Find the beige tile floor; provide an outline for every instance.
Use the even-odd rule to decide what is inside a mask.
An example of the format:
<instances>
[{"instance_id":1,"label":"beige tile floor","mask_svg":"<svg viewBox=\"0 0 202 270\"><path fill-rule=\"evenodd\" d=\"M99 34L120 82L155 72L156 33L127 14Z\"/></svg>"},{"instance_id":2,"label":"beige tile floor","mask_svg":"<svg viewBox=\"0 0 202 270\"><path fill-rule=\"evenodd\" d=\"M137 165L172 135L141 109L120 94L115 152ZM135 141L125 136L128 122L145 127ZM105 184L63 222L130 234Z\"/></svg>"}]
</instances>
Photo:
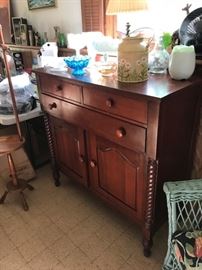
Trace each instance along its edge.
<instances>
[{"instance_id":1,"label":"beige tile floor","mask_svg":"<svg viewBox=\"0 0 202 270\"><path fill-rule=\"evenodd\" d=\"M0 270L92 270L160 270L162 266L163 260L166 252L167 238L167 226L163 226L156 234L154 238L154 244L151 258L145 258L142 253L141 236L141 230L134 225L121 215L109 208L88 191L77 185L63 176L61 180L62 184L60 187L55 187L53 183L50 167L47 165L37 170L37 179L32 182L35 189L34 191L26 191L27 198L30 208L28 212L22 211L19 195L15 193L9 194L4 205L0 205ZM0 193L4 191L4 181L1 180L0 187Z\"/></svg>"}]
</instances>

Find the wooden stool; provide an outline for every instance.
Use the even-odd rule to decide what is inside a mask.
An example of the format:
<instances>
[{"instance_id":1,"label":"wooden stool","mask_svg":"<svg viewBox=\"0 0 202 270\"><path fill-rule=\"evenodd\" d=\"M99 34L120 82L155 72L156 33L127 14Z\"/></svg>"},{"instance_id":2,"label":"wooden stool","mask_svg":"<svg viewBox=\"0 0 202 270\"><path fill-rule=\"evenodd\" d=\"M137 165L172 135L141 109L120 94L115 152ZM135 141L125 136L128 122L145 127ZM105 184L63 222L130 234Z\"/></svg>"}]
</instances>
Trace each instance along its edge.
<instances>
[{"instance_id":1,"label":"wooden stool","mask_svg":"<svg viewBox=\"0 0 202 270\"><path fill-rule=\"evenodd\" d=\"M11 191L19 191L22 199L23 208L26 212L29 208L29 207L26 201L23 191L27 188L30 190L34 189L26 180L20 179L17 176L15 167L12 156L12 152L16 151L22 147L25 141L23 137L21 140L20 140L18 135L11 135L7 136L1 136L0 139L0 156L7 155L9 169L11 180L6 184L7 189L4 193L2 197L0 199L0 204L3 204L6 198L7 194Z\"/></svg>"}]
</instances>

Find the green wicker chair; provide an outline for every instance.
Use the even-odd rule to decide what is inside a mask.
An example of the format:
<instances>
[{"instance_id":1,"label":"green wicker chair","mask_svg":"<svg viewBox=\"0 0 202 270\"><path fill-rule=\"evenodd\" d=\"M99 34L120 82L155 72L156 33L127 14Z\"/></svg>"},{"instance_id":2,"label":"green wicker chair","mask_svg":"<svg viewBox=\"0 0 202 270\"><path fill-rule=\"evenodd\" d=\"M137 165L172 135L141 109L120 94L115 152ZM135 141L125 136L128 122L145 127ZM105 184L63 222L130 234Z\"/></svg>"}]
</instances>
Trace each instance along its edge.
<instances>
[{"instance_id":1,"label":"green wicker chair","mask_svg":"<svg viewBox=\"0 0 202 270\"><path fill-rule=\"evenodd\" d=\"M199 258L196 252L196 242L199 238L202 242L202 179L196 179L194 180L181 181L171 182L165 182L163 188L166 195L168 212L169 231L168 232L168 248L163 267L164 270L180 270L189 269L202 270L202 255L200 252ZM202 245L198 247L202 253ZM184 240L185 238L188 242Z\"/></svg>"}]
</instances>

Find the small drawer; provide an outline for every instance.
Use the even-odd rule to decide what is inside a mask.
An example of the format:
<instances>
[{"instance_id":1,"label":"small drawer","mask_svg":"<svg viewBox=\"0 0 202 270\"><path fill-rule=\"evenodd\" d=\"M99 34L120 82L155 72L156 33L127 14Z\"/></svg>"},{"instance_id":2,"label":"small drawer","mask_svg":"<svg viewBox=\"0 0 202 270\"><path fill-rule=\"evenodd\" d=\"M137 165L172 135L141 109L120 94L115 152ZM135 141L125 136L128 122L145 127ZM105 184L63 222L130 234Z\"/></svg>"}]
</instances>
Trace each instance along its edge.
<instances>
[{"instance_id":1,"label":"small drawer","mask_svg":"<svg viewBox=\"0 0 202 270\"><path fill-rule=\"evenodd\" d=\"M42 94L41 97L42 109L51 115L62 120L64 120L70 123L75 124L84 128L92 131L98 135L103 137L128 148L136 150L140 152L145 152L146 138L146 128L123 121L88 109L54 98L44 94Z\"/></svg>"},{"instance_id":2,"label":"small drawer","mask_svg":"<svg viewBox=\"0 0 202 270\"><path fill-rule=\"evenodd\" d=\"M62 110L63 112L62 105L64 103L66 102L56 99L58 98L53 98L47 95L43 94L42 93L40 98L42 110L43 110L49 114L55 117L60 118L62 115Z\"/></svg>"},{"instance_id":3,"label":"small drawer","mask_svg":"<svg viewBox=\"0 0 202 270\"><path fill-rule=\"evenodd\" d=\"M95 88L87 87L89 88L85 87L83 89L83 94L84 104L98 109L104 111L109 112L115 115L121 116L128 119L136 121L142 123L147 124L147 102L145 101L133 99L113 94L109 92L104 91L100 91Z\"/></svg>"},{"instance_id":4,"label":"small drawer","mask_svg":"<svg viewBox=\"0 0 202 270\"><path fill-rule=\"evenodd\" d=\"M140 152L145 152L146 142L146 132L147 132L146 128L138 126L133 124L107 116L104 116L99 113L94 113L94 121L90 122L89 124L89 128L93 130L98 135L109 140L118 144L137 151Z\"/></svg>"},{"instance_id":5,"label":"small drawer","mask_svg":"<svg viewBox=\"0 0 202 270\"><path fill-rule=\"evenodd\" d=\"M75 101L79 103L81 103L81 87L76 85L71 84L62 79L58 79L55 77L51 77L49 76L47 77L44 76L40 78L40 87L41 93L45 93L53 95L57 97L61 97L70 100Z\"/></svg>"}]
</instances>

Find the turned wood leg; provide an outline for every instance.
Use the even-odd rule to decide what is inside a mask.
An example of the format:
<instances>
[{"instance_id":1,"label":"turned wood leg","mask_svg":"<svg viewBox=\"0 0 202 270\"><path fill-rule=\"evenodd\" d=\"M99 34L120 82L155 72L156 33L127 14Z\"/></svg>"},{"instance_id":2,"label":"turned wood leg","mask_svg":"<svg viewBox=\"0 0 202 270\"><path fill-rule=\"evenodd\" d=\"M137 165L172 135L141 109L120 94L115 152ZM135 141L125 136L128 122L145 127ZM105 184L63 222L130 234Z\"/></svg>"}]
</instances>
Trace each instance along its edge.
<instances>
[{"instance_id":1,"label":"turned wood leg","mask_svg":"<svg viewBox=\"0 0 202 270\"><path fill-rule=\"evenodd\" d=\"M59 170L53 170L53 175L55 186L60 186L60 182L59 177L60 179L60 175L58 171Z\"/></svg>"},{"instance_id":2,"label":"turned wood leg","mask_svg":"<svg viewBox=\"0 0 202 270\"><path fill-rule=\"evenodd\" d=\"M29 209L29 207L25 198L25 196L23 192L21 191L20 193L22 201L23 209L26 211L30 210Z\"/></svg>"},{"instance_id":3,"label":"turned wood leg","mask_svg":"<svg viewBox=\"0 0 202 270\"><path fill-rule=\"evenodd\" d=\"M150 159L148 160L147 179L147 196L146 209L145 222L143 232L143 240L144 256L149 257L151 254L151 250L153 243L152 239L153 235L153 218L154 212L153 210L155 206L154 204L155 198L155 191L157 174L158 162L155 160Z\"/></svg>"},{"instance_id":4,"label":"turned wood leg","mask_svg":"<svg viewBox=\"0 0 202 270\"><path fill-rule=\"evenodd\" d=\"M148 240L149 239L143 239L143 253L145 257L150 257L151 253L151 250L153 243L152 239Z\"/></svg>"},{"instance_id":5,"label":"turned wood leg","mask_svg":"<svg viewBox=\"0 0 202 270\"><path fill-rule=\"evenodd\" d=\"M13 183L14 186L18 186L18 183L16 171L15 167L11 153L7 154L7 156L8 162L10 174L11 175L11 179Z\"/></svg>"},{"instance_id":6,"label":"turned wood leg","mask_svg":"<svg viewBox=\"0 0 202 270\"><path fill-rule=\"evenodd\" d=\"M0 204L3 204L7 196L8 193L7 189L2 196L0 200Z\"/></svg>"},{"instance_id":7,"label":"turned wood leg","mask_svg":"<svg viewBox=\"0 0 202 270\"><path fill-rule=\"evenodd\" d=\"M55 152L53 142L49 120L48 116L45 114L44 116L45 128L48 141L48 143L51 159L51 164L53 176L55 184L55 186L60 186L60 182L59 180L60 176L59 171L57 167Z\"/></svg>"}]
</instances>

